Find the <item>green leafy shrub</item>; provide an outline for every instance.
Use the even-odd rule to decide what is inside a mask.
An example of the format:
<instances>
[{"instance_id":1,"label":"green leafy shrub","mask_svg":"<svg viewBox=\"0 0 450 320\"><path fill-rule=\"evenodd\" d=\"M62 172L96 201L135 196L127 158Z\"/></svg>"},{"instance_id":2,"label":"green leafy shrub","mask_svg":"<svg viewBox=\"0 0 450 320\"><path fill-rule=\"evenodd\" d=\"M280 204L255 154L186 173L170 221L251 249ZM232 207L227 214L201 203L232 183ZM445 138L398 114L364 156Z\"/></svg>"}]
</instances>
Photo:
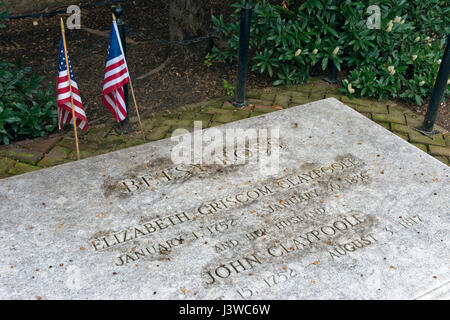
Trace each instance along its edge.
<instances>
[{"instance_id":1,"label":"green leafy shrub","mask_svg":"<svg viewBox=\"0 0 450 320\"><path fill-rule=\"evenodd\" d=\"M387 0L371 1L329 0L283 1L283 5L273 5L264 0L251 3L253 9L250 46L252 54L252 70L273 77L275 85L291 85L308 81L312 71L323 71L329 67L331 62L335 64L339 70L344 69L348 75L344 82L342 91L350 95L360 96L364 95L381 99L391 97L398 97L421 104L424 98L431 93L445 46L446 36L450 31L450 7L447 0ZM231 22L226 22L222 16L212 18L216 30L227 43L227 48L223 50L213 48L213 58L222 61L231 61L237 58L239 43L240 12L245 1L232 5L236 11L231 17ZM379 9L379 28L369 27L368 22L373 13L367 10L372 5L377 5Z\"/></svg>"},{"instance_id":2,"label":"green leafy shrub","mask_svg":"<svg viewBox=\"0 0 450 320\"><path fill-rule=\"evenodd\" d=\"M227 80L224 79L223 82L223 86L225 90L226 95L229 96L234 96L235 88L229 84Z\"/></svg>"},{"instance_id":3,"label":"green leafy shrub","mask_svg":"<svg viewBox=\"0 0 450 320\"><path fill-rule=\"evenodd\" d=\"M32 73L30 68L23 68L19 65L15 65L8 63L0 62L0 143L8 144L12 140L20 138L43 136L55 130L57 125L56 98L50 87L47 90L43 91L40 84L42 78L36 76ZM0 27L2 19L5 20L6 14L0 13Z\"/></svg>"},{"instance_id":4,"label":"green leafy shrub","mask_svg":"<svg viewBox=\"0 0 450 320\"><path fill-rule=\"evenodd\" d=\"M37 77L30 72L30 68L21 68L9 63L0 63L0 139L4 144L8 144L12 140L24 137L34 137L43 136L55 130L57 123L56 98L50 87L44 92L40 85L41 77Z\"/></svg>"},{"instance_id":5,"label":"green leafy shrub","mask_svg":"<svg viewBox=\"0 0 450 320\"><path fill-rule=\"evenodd\" d=\"M5 28L5 25L1 22L8 21L8 11L2 11L3 9L1 8L5 6L5 4L4 2L0 2L0 29L3 28Z\"/></svg>"}]
</instances>

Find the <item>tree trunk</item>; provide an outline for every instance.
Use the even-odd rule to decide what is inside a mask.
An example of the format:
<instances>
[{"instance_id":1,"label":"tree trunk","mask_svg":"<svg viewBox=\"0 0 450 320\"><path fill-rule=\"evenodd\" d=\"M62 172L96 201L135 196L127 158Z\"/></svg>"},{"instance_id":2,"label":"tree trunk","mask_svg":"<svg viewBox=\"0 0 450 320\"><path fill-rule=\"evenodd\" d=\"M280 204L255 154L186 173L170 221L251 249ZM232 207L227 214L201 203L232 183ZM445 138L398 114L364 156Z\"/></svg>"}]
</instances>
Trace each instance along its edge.
<instances>
[{"instance_id":1,"label":"tree trunk","mask_svg":"<svg viewBox=\"0 0 450 320\"><path fill-rule=\"evenodd\" d=\"M190 40L206 34L209 32L209 19L206 8L206 0L170 0L169 17L170 40L175 41ZM209 45L209 41L203 41L193 45L184 46L185 54L189 56L196 55L204 55Z\"/></svg>"}]
</instances>

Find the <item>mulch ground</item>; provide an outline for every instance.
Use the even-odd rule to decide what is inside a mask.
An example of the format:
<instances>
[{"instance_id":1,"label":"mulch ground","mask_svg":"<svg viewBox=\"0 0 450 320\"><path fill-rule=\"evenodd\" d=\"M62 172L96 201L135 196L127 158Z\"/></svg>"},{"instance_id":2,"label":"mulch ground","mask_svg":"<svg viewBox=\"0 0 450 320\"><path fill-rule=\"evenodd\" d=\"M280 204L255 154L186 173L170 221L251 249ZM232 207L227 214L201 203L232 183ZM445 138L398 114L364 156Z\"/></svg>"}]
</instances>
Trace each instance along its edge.
<instances>
[{"instance_id":1,"label":"mulch ground","mask_svg":"<svg viewBox=\"0 0 450 320\"><path fill-rule=\"evenodd\" d=\"M140 81L134 80L133 84L140 109L142 114L175 108L188 104L224 96L225 92L223 80L235 85L237 63L222 63L216 62L210 67L205 66L203 57L186 59L182 52L176 51L171 63L160 72ZM102 104L101 96L105 63L108 41L97 35L91 33L82 28L109 32L111 24L111 6L104 6L82 10L81 20L82 30L67 30L67 39L69 52L85 106L88 119L91 124L99 123L113 117ZM0 52L2 61L13 62L20 60L23 66L30 66L40 75L44 77L44 84L55 87L57 54L60 35L59 16L34 19L30 18L8 21L7 28L0 31ZM169 29L168 24L169 7L168 1L146 0L137 0L121 3L124 10L123 19L130 31L137 31L148 37L168 40ZM156 42L142 42L136 36L129 36L138 43L127 45L128 64L132 78L135 79L160 65L165 59L168 53L169 47ZM208 11L215 15L222 13L226 18L234 11L230 6L235 0L210 0L208 4ZM248 80L248 89L264 88L271 85L272 80L250 72ZM437 123L450 131L450 106L448 102L442 106ZM422 106L408 105L409 109L419 114L425 114L427 103ZM85 1L85 3L92 3L96 1Z\"/></svg>"}]
</instances>

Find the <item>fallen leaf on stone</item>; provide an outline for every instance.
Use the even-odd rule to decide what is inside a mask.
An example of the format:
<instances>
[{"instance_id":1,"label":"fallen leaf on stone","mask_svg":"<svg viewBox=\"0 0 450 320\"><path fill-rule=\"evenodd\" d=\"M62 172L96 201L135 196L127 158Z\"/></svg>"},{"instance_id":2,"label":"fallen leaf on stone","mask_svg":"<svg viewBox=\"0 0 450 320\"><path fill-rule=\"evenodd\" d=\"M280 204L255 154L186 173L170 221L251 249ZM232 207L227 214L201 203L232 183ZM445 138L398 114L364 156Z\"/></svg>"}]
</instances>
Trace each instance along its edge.
<instances>
[{"instance_id":1,"label":"fallen leaf on stone","mask_svg":"<svg viewBox=\"0 0 450 320\"><path fill-rule=\"evenodd\" d=\"M391 265L390 268L394 270L398 269L394 266L392 265Z\"/></svg>"},{"instance_id":2,"label":"fallen leaf on stone","mask_svg":"<svg viewBox=\"0 0 450 320\"><path fill-rule=\"evenodd\" d=\"M188 291L187 289L183 288L182 287L181 291L186 294Z\"/></svg>"},{"instance_id":3,"label":"fallen leaf on stone","mask_svg":"<svg viewBox=\"0 0 450 320\"><path fill-rule=\"evenodd\" d=\"M281 110L282 108L283 110L283 107L279 105L272 105L273 108Z\"/></svg>"},{"instance_id":4,"label":"fallen leaf on stone","mask_svg":"<svg viewBox=\"0 0 450 320\"><path fill-rule=\"evenodd\" d=\"M314 265L318 265L319 262L318 261L314 261L313 263Z\"/></svg>"}]
</instances>

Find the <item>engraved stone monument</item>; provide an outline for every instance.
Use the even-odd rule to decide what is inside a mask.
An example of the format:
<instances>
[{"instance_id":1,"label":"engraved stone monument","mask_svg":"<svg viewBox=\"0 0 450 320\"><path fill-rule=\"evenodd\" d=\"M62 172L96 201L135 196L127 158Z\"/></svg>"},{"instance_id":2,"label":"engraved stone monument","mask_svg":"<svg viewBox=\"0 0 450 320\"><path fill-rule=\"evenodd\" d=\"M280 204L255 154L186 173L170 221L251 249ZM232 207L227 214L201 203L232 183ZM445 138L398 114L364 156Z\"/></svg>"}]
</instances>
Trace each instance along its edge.
<instances>
[{"instance_id":1,"label":"engraved stone monument","mask_svg":"<svg viewBox=\"0 0 450 320\"><path fill-rule=\"evenodd\" d=\"M277 156L266 163L272 170L266 170L255 158L255 148L248 142L244 152L237 150L232 154L246 158L245 162L233 163L224 158L213 163L194 162L190 164L173 163L172 156L181 139L168 139L19 176L0 180L0 299L429 299L450 297L450 253L449 249L450 211L450 168L336 100L332 98L205 130L199 133L231 131L235 129L269 130L269 153ZM279 137L270 136L270 130L279 129ZM195 142L199 131L187 135ZM203 151L212 149L205 144Z\"/></svg>"}]
</instances>

